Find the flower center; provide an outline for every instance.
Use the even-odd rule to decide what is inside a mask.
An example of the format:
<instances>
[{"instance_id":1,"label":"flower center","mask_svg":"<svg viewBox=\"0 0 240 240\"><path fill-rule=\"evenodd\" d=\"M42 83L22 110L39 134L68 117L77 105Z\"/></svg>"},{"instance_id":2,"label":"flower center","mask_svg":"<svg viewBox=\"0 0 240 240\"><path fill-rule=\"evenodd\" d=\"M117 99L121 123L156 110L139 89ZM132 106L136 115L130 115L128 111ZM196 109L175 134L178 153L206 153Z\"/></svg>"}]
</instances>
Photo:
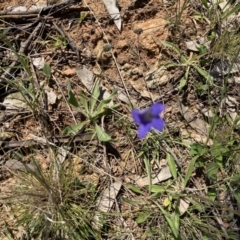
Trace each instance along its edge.
<instances>
[{"instance_id":1,"label":"flower center","mask_svg":"<svg viewBox=\"0 0 240 240\"><path fill-rule=\"evenodd\" d=\"M152 121L153 117L153 114L152 116L151 110L148 110L141 115L141 119L143 122L144 123L148 123Z\"/></svg>"}]
</instances>

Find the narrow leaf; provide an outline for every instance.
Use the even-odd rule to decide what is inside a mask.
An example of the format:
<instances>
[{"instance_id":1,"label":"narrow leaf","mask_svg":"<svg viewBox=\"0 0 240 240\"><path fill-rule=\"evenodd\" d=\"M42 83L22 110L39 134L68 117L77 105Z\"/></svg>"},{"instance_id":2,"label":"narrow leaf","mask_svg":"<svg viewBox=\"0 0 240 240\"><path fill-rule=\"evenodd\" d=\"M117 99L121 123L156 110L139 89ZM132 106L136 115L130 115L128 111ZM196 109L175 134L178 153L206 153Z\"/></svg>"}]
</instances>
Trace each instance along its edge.
<instances>
[{"instance_id":1,"label":"narrow leaf","mask_svg":"<svg viewBox=\"0 0 240 240\"><path fill-rule=\"evenodd\" d=\"M77 100L74 95L72 91L70 90L69 89L68 95L69 95L68 99L68 103L72 105L73 107L78 108L80 107Z\"/></svg>"},{"instance_id":2,"label":"narrow leaf","mask_svg":"<svg viewBox=\"0 0 240 240\"><path fill-rule=\"evenodd\" d=\"M121 200L122 200L127 203L130 204L140 206L138 205L143 205L144 204L143 201L137 201L130 199L122 197Z\"/></svg>"},{"instance_id":3,"label":"narrow leaf","mask_svg":"<svg viewBox=\"0 0 240 240\"><path fill-rule=\"evenodd\" d=\"M136 193L143 194L143 191L139 190L141 189L136 186L131 184L129 184L127 185L128 189L129 189Z\"/></svg>"},{"instance_id":4,"label":"narrow leaf","mask_svg":"<svg viewBox=\"0 0 240 240\"><path fill-rule=\"evenodd\" d=\"M151 168L149 162L149 161L145 156L144 158L144 162L147 173L148 182L149 184L149 192L151 192L152 179L151 172Z\"/></svg>"},{"instance_id":5,"label":"narrow leaf","mask_svg":"<svg viewBox=\"0 0 240 240\"><path fill-rule=\"evenodd\" d=\"M183 90L181 89L186 86L188 78L190 66L189 65L183 77L180 81L179 88L179 90Z\"/></svg>"},{"instance_id":6,"label":"narrow leaf","mask_svg":"<svg viewBox=\"0 0 240 240\"><path fill-rule=\"evenodd\" d=\"M48 64L44 64L43 71L44 75L48 78L50 78L51 74L51 69L49 65Z\"/></svg>"},{"instance_id":7,"label":"narrow leaf","mask_svg":"<svg viewBox=\"0 0 240 240\"><path fill-rule=\"evenodd\" d=\"M190 162L188 167L186 175L184 180L184 184L183 188L185 188L190 178L192 173L193 173L195 165L195 163L199 156L198 155L194 157L193 157Z\"/></svg>"},{"instance_id":8,"label":"narrow leaf","mask_svg":"<svg viewBox=\"0 0 240 240\"><path fill-rule=\"evenodd\" d=\"M95 83L93 90L91 94L90 103L90 113L92 116L94 108L96 103L97 102L100 95L100 82L98 79Z\"/></svg>"},{"instance_id":9,"label":"narrow leaf","mask_svg":"<svg viewBox=\"0 0 240 240\"><path fill-rule=\"evenodd\" d=\"M201 0L202 4L208 9L209 8L207 2L207 0Z\"/></svg>"},{"instance_id":10,"label":"narrow leaf","mask_svg":"<svg viewBox=\"0 0 240 240\"><path fill-rule=\"evenodd\" d=\"M238 192L232 192L234 196L234 197L237 201L238 205L240 204L240 193Z\"/></svg>"},{"instance_id":11,"label":"narrow leaf","mask_svg":"<svg viewBox=\"0 0 240 240\"><path fill-rule=\"evenodd\" d=\"M96 112L100 112L102 111L102 107L103 108L109 104L116 95L117 94L117 90L114 90L113 92L108 98L104 99L101 100L100 103L97 108Z\"/></svg>"},{"instance_id":12,"label":"narrow leaf","mask_svg":"<svg viewBox=\"0 0 240 240\"><path fill-rule=\"evenodd\" d=\"M84 108L86 113L89 113L88 103L87 98L84 92L81 92L80 95L80 100Z\"/></svg>"},{"instance_id":13,"label":"narrow leaf","mask_svg":"<svg viewBox=\"0 0 240 240\"><path fill-rule=\"evenodd\" d=\"M234 8L230 8L227 10L226 11L222 17L222 20L224 20L224 19L229 17L231 15L238 11L240 8L240 3L238 3Z\"/></svg>"},{"instance_id":14,"label":"narrow leaf","mask_svg":"<svg viewBox=\"0 0 240 240\"><path fill-rule=\"evenodd\" d=\"M77 124L72 125L67 127L63 130L63 135L68 135L72 134L74 135L78 133L84 126L85 125L89 122L88 121L84 121L84 122Z\"/></svg>"},{"instance_id":15,"label":"narrow leaf","mask_svg":"<svg viewBox=\"0 0 240 240\"><path fill-rule=\"evenodd\" d=\"M172 215L174 224L177 231L177 233L179 233L179 229L180 215L178 208L176 208L174 213Z\"/></svg>"},{"instance_id":16,"label":"narrow leaf","mask_svg":"<svg viewBox=\"0 0 240 240\"><path fill-rule=\"evenodd\" d=\"M151 190L152 193L163 193L167 190L162 186L156 185L152 185Z\"/></svg>"},{"instance_id":17,"label":"narrow leaf","mask_svg":"<svg viewBox=\"0 0 240 240\"><path fill-rule=\"evenodd\" d=\"M99 125L95 124L95 129L97 136L99 140L99 141L106 142L113 140L111 138Z\"/></svg>"},{"instance_id":18,"label":"narrow leaf","mask_svg":"<svg viewBox=\"0 0 240 240\"><path fill-rule=\"evenodd\" d=\"M215 200L217 196L217 192L216 188L209 188L208 191L207 196L210 200L215 201Z\"/></svg>"},{"instance_id":19,"label":"narrow leaf","mask_svg":"<svg viewBox=\"0 0 240 240\"><path fill-rule=\"evenodd\" d=\"M155 203L159 208L163 214L167 221L173 233L175 238L178 238L179 234L179 229L176 228L176 224L177 225L175 221L173 221L177 219L173 219L173 217L167 212L166 211L163 207L161 207L158 203L154 201Z\"/></svg>"},{"instance_id":20,"label":"narrow leaf","mask_svg":"<svg viewBox=\"0 0 240 240\"><path fill-rule=\"evenodd\" d=\"M168 165L170 169L170 171L175 181L177 178L177 170L175 162L171 154L169 153L167 153L167 159Z\"/></svg>"},{"instance_id":21,"label":"narrow leaf","mask_svg":"<svg viewBox=\"0 0 240 240\"><path fill-rule=\"evenodd\" d=\"M140 224L141 223L145 222L151 214L152 213L146 212L145 213L141 213L139 217L136 219L136 223Z\"/></svg>"},{"instance_id":22,"label":"narrow leaf","mask_svg":"<svg viewBox=\"0 0 240 240\"><path fill-rule=\"evenodd\" d=\"M212 180L216 179L217 178L217 174L219 169L219 164L218 164L215 162L210 162L212 163L208 163L206 166L206 173L208 177Z\"/></svg>"},{"instance_id":23,"label":"narrow leaf","mask_svg":"<svg viewBox=\"0 0 240 240\"><path fill-rule=\"evenodd\" d=\"M187 82L187 78L186 80L185 75L180 81L180 83L178 89L180 90L184 89L182 88L185 87Z\"/></svg>"},{"instance_id":24,"label":"narrow leaf","mask_svg":"<svg viewBox=\"0 0 240 240\"><path fill-rule=\"evenodd\" d=\"M161 42L165 47L169 47L170 48L180 55L181 55L181 52L179 48L174 44L170 42L166 41L161 41Z\"/></svg>"},{"instance_id":25,"label":"narrow leaf","mask_svg":"<svg viewBox=\"0 0 240 240\"><path fill-rule=\"evenodd\" d=\"M209 73L195 65L192 65L197 71L200 75L204 77L209 83L212 83L212 80L213 78Z\"/></svg>"}]
</instances>

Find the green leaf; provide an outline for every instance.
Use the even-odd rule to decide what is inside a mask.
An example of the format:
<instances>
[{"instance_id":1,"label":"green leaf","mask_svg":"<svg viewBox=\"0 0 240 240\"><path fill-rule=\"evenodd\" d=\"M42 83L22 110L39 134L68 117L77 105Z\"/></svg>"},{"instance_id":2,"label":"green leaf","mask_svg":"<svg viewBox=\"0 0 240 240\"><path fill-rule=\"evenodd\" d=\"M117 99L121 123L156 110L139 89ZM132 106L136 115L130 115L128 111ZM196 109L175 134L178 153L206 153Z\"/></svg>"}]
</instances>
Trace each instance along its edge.
<instances>
[{"instance_id":1,"label":"green leaf","mask_svg":"<svg viewBox=\"0 0 240 240\"><path fill-rule=\"evenodd\" d=\"M180 214L178 208L176 208L174 213L172 215L175 227L177 230L179 235L179 228L180 218Z\"/></svg>"},{"instance_id":2,"label":"green leaf","mask_svg":"<svg viewBox=\"0 0 240 240\"><path fill-rule=\"evenodd\" d=\"M173 176L174 180L178 179L177 178L177 170L175 162L171 154L169 153L167 153L167 157L166 157L168 164L168 165L170 169L170 171Z\"/></svg>"},{"instance_id":3,"label":"green leaf","mask_svg":"<svg viewBox=\"0 0 240 240\"><path fill-rule=\"evenodd\" d=\"M76 108L80 108L80 107L77 100L74 95L72 91L70 90L69 89L68 94L69 96L67 102L68 100L68 103L72 105L72 106Z\"/></svg>"},{"instance_id":4,"label":"green leaf","mask_svg":"<svg viewBox=\"0 0 240 240\"><path fill-rule=\"evenodd\" d=\"M139 188L134 185L130 184L127 184L128 189L129 189L136 193L143 194L143 193Z\"/></svg>"},{"instance_id":5,"label":"green leaf","mask_svg":"<svg viewBox=\"0 0 240 240\"><path fill-rule=\"evenodd\" d=\"M214 31L210 32L212 33L206 38L210 41L213 41L216 37L216 32Z\"/></svg>"},{"instance_id":6,"label":"green leaf","mask_svg":"<svg viewBox=\"0 0 240 240\"><path fill-rule=\"evenodd\" d=\"M102 99L100 102L100 103L97 108L96 112L100 112L102 111L102 107L103 108L109 104L116 95L117 94L117 90L114 90L112 94L106 99Z\"/></svg>"},{"instance_id":7,"label":"green leaf","mask_svg":"<svg viewBox=\"0 0 240 240\"><path fill-rule=\"evenodd\" d=\"M232 192L234 197L236 200L239 206L240 203L240 193L235 191Z\"/></svg>"},{"instance_id":8,"label":"green leaf","mask_svg":"<svg viewBox=\"0 0 240 240\"><path fill-rule=\"evenodd\" d=\"M180 81L180 83L178 89L181 90L182 90L185 85L186 87L187 79L186 80L185 75Z\"/></svg>"},{"instance_id":9,"label":"green leaf","mask_svg":"<svg viewBox=\"0 0 240 240\"><path fill-rule=\"evenodd\" d=\"M145 204L141 201L136 201L126 198L122 197L121 199L125 202L130 204L139 206L140 205Z\"/></svg>"},{"instance_id":10,"label":"green leaf","mask_svg":"<svg viewBox=\"0 0 240 240\"><path fill-rule=\"evenodd\" d=\"M202 4L208 9L209 8L207 2L207 0L201 0Z\"/></svg>"},{"instance_id":11,"label":"green leaf","mask_svg":"<svg viewBox=\"0 0 240 240\"><path fill-rule=\"evenodd\" d=\"M99 140L99 141L106 142L113 140L111 138L99 125L95 124L95 129L97 136Z\"/></svg>"},{"instance_id":12,"label":"green leaf","mask_svg":"<svg viewBox=\"0 0 240 240\"><path fill-rule=\"evenodd\" d=\"M100 95L100 81L98 80L96 80L95 84L92 91L90 99L90 108L89 110L91 115L93 115L93 111L96 103L97 102Z\"/></svg>"},{"instance_id":13,"label":"green leaf","mask_svg":"<svg viewBox=\"0 0 240 240\"><path fill-rule=\"evenodd\" d=\"M205 55L208 51L207 47L205 45L201 45L197 48L199 51L200 56L201 55Z\"/></svg>"},{"instance_id":14,"label":"green leaf","mask_svg":"<svg viewBox=\"0 0 240 240\"><path fill-rule=\"evenodd\" d=\"M217 173L219 169L219 164L218 164L214 162L210 162L212 163L208 163L206 166L206 173L208 177L212 180L216 179L217 177Z\"/></svg>"},{"instance_id":15,"label":"green leaf","mask_svg":"<svg viewBox=\"0 0 240 240\"><path fill-rule=\"evenodd\" d=\"M148 180L149 184L149 192L151 192L152 178L151 172L151 168L149 162L149 158L148 160L145 156L144 158L144 162L147 173Z\"/></svg>"},{"instance_id":16,"label":"green leaf","mask_svg":"<svg viewBox=\"0 0 240 240\"><path fill-rule=\"evenodd\" d=\"M65 128L62 133L64 134L62 135L67 135L74 134L74 135L78 133L84 126L85 125L89 122L88 121L84 121L84 122L77 124L72 125Z\"/></svg>"},{"instance_id":17,"label":"green leaf","mask_svg":"<svg viewBox=\"0 0 240 240\"><path fill-rule=\"evenodd\" d=\"M193 173L195 165L196 160L200 157L198 155L194 157L193 157L190 162L188 167L186 175L184 180L184 184L183 188L185 188L190 178L192 173Z\"/></svg>"},{"instance_id":18,"label":"green leaf","mask_svg":"<svg viewBox=\"0 0 240 240\"><path fill-rule=\"evenodd\" d=\"M87 97L84 92L81 92L80 95L80 101L82 104L87 114L90 114L89 111L87 99Z\"/></svg>"},{"instance_id":19,"label":"green leaf","mask_svg":"<svg viewBox=\"0 0 240 240\"><path fill-rule=\"evenodd\" d=\"M166 41L161 41L162 44L166 47L168 47L175 51L177 54L181 55L181 52L179 48L174 44L170 42Z\"/></svg>"},{"instance_id":20,"label":"green leaf","mask_svg":"<svg viewBox=\"0 0 240 240\"><path fill-rule=\"evenodd\" d=\"M44 64L43 71L44 75L48 78L50 78L51 74L51 69L49 65L48 64Z\"/></svg>"},{"instance_id":21,"label":"green leaf","mask_svg":"<svg viewBox=\"0 0 240 240\"><path fill-rule=\"evenodd\" d=\"M146 212L145 213L141 213L139 217L136 219L136 223L140 224L141 223L145 222L151 214L152 213Z\"/></svg>"},{"instance_id":22,"label":"green leaf","mask_svg":"<svg viewBox=\"0 0 240 240\"><path fill-rule=\"evenodd\" d=\"M200 75L204 77L208 82L212 84L213 80L213 78L209 73L195 65L192 65L197 71Z\"/></svg>"},{"instance_id":23,"label":"green leaf","mask_svg":"<svg viewBox=\"0 0 240 240\"><path fill-rule=\"evenodd\" d=\"M181 54L180 60L181 64L185 64L188 65L189 63L189 61L182 55Z\"/></svg>"},{"instance_id":24,"label":"green leaf","mask_svg":"<svg viewBox=\"0 0 240 240\"><path fill-rule=\"evenodd\" d=\"M163 193L167 190L162 186L156 185L152 185L151 188L151 192L154 193Z\"/></svg>"},{"instance_id":25,"label":"green leaf","mask_svg":"<svg viewBox=\"0 0 240 240\"><path fill-rule=\"evenodd\" d=\"M233 8L228 8L224 13L222 17L222 20L224 20L224 19L229 17L231 15L238 11L240 8L240 3L239 3Z\"/></svg>"},{"instance_id":26,"label":"green leaf","mask_svg":"<svg viewBox=\"0 0 240 240\"><path fill-rule=\"evenodd\" d=\"M162 66L166 66L164 67L169 68L174 67L180 65L178 63L170 62L166 63Z\"/></svg>"},{"instance_id":27,"label":"green leaf","mask_svg":"<svg viewBox=\"0 0 240 240\"><path fill-rule=\"evenodd\" d=\"M217 191L216 188L209 188L208 191L207 196L210 200L215 201L217 195Z\"/></svg>"},{"instance_id":28,"label":"green leaf","mask_svg":"<svg viewBox=\"0 0 240 240\"><path fill-rule=\"evenodd\" d=\"M178 238L179 234L179 228L177 228L177 216L175 216L175 214L172 216L167 212L166 211L163 207L161 207L158 203L154 201L155 203L159 208L163 214L167 221L173 233L175 238Z\"/></svg>"},{"instance_id":29,"label":"green leaf","mask_svg":"<svg viewBox=\"0 0 240 240\"><path fill-rule=\"evenodd\" d=\"M240 174L236 173L238 174L234 174L231 179L235 184L239 184L240 180Z\"/></svg>"},{"instance_id":30,"label":"green leaf","mask_svg":"<svg viewBox=\"0 0 240 240\"><path fill-rule=\"evenodd\" d=\"M195 155L201 156L207 153L208 151L205 146L199 143L194 143L192 144L191 145L190 155L192 156L196 156Z\"/></svg>"}]
</instances>

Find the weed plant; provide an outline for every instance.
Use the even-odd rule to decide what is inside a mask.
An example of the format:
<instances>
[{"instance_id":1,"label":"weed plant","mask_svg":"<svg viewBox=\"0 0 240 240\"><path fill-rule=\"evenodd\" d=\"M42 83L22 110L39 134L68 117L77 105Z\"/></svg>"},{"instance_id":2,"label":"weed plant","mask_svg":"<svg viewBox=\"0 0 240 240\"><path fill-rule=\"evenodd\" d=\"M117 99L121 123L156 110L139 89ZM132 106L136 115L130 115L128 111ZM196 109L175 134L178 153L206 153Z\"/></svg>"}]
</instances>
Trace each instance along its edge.
<instances>
[{"instance_id":1,"label":"weed plant","mask_svg":"<svg viewBox=\"0 0 240 240\"><path fill-rule=\"evenodd\" d=\"M236 2L232 7L219 10L221 1L210 5L206 0L197 2L204 11L193 13L193 19L207 25L206 39L211 42L209 50L203 45L195 52L190 52L181 45L178 38L162 41L161 46L171 59L164 64L168 70L185 69L177 84L178 93L184 95L190 88L198 100L204 99L206 106L212 110L213 116L207 120L210 127L208 137L202 142L186 142L179 133L181 129L171 130L166 118L166 127L162 133L153 130L141 140L132 139L137 132L131 119L121 113L122 108L117 105L109 106L110 102L115 101L116 94L115 90L107 99L101 98L101 80L96 80L92 93L75 93L69 84L67 88L67 103L83 117L84 121L67 126L61 133L69 138L85 131L92 133L92 139L97 138L97 147L101 146L105 155L107 143L114 144L113 138L100 126L106 116L116 120L115 131L124 134L125 146L129 147L133 161L141 170L141 174L148 177L148 185L141 187L133 182L123 185L120 197L115 200L113 210L104 214L102 221L103 228L98 228L94 223L94 218L99 211L96 203L104 188L105 181L112 182L113 178L107 162L103 163L104 177L99 185L80 177L87 173L83 166L79 171L70 154L61 165L56 154L60 147L47 145L44 149L51 158L48 168L44 169L36 158L32 157L29 162L32 168L25 164L24 170L19 171L7 170L16 180L0 198L1 214L10 220L4 221L1 238L16 239L16 234L22 239L161 239L239 239L240 200L239 187L240 180L239 115L233 122L227 113L219 115L219 110L222 100L227 97L232 68L239 58L240 48L239 28L233 24L231 29L222 27L223 22L232 23L230 17L239 14L240 5ZM9 40L5 37L3 31L1 40L6 48L10 48L18 62L16 69L25 73L27 77L9 77L0 79L7 89L11 88L20 93L30 112L41 124L43 135L47 133L45 114L41 107L43 96L42 88L37 92L27 56L18 54ZM152 183L152 178L159 166L159 159L165 159L172 177L161 183ZM227 74L216 80L209 72L216 61L225 59L229 62ZM182 19L185 11L192 2L186 1L181 5L179 1L177 14L173 23L175 34L183 24ZM66 42L52 37L48 44L58 48L61 44L65 48ZM47 83L51 78L51 69L47 64L42 71ZM101 164L95 155L91 161L98 170ZM0 66L0 70L3 74L7 66ZM214 101L213 93L218 96L218 101ZM85 17L81 17L79 23L83 23ZM32 154L36 153L38 149L32 149ZM80 154L79 159L86 157ZM233 2L229 0L228 7ZM13 156L4 154L10 158Z\"/></svg>"}]
</instances>

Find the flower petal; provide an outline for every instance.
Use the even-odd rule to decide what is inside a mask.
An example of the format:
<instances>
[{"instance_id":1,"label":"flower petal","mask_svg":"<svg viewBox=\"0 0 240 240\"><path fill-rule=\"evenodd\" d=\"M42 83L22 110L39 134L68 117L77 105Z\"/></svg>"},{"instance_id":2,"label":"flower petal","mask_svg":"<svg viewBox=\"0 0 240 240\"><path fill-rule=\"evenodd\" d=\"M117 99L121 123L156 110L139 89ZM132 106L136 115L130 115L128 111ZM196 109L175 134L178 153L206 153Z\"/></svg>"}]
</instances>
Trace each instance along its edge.
<instances>
[{"instance_id":1,"label":"flower petal","mask_svg":"<svg viewBox=\"0 0 240 240\"><path fill-rule=\"evenodd\" d=\"M159 117L158 118L154 118L151 123L151 126L156 129L160 131L162 131L164 127L165 123L163 119Z\"/></svg>"},{"instance_id":2,"label":"flower petal","mask_svg":"<svg viewBox=\"0 0 240 240\"><path fill-rule=\"evenodd\" d=\"M140 114L141 112L139 110L135 109L133 110L132 111L132 115L133 119L136 124L141 124Z\"/></svg>"},{"instance_id":3,"label":"flower petal","mask_svg":"<svg viewBox=\"0 0 240 240\"><path fill-rule=\"evenodd\" d=\"M156 103L152 105L151 108L152 115L155 117L158 117L161 112L165 110L165 105L158 103Z\"/></svg>"},{"instance_id":4,"label":"flower petal","mask_svg":"<svg viewBox=\"0 0 240 240\"><path fill-rule=\"evenodd\" d=\"M148 124L144 124L146 125L142 124L140 125L138 131L138 138L140 138L140 139L146 136L149 131L151 130L151 125L153 124L150 123Z\"/></svg>"}]
</instances>

